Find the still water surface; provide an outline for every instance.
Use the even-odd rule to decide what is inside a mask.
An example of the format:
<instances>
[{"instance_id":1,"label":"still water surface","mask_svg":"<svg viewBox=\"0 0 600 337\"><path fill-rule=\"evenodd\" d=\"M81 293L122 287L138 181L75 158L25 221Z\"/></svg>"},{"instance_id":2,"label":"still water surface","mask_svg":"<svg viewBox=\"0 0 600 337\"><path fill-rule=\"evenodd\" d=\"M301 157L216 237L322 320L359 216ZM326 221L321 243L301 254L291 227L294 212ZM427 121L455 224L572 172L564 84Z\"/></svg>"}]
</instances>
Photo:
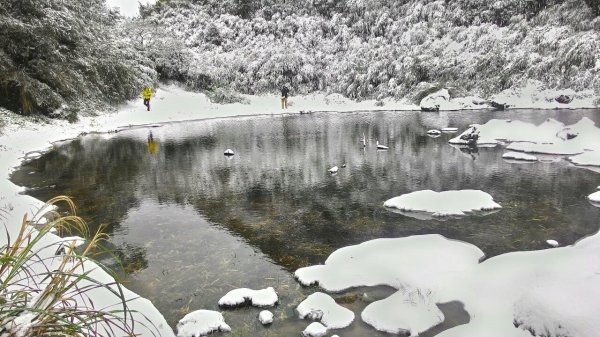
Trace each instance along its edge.
<instances>
[{"instance_id":1,"label":"still water surface","mask_svg":"<svg viewBox=\"0 0 600 337\"><path fill-rule=\"evenodd\" d=\"M376 238L434 233L476 244L488 257L512 251L544 249L547 238L568 245L598 230L600 212L585 199L600 182L598 173L572 166L558 157L535 163L516 163L502 160L502 147L468 150L451 146L447 142L455 133L433 138L426 135L426 130L451 126L464 130L470 123L483 123L492 118L518 119L538 124L550 116L570 125L586 115L600 125L597 111L519 111L501 112L442 112L438 113L392 112L248 117L169 124L158 127L128 129L112 135L89 135L57 146L41 158L27 162L11 177L15 183L28 187L27 193L43 201L57 195L72 196L79 207L79 214L93 226L108 224L109 245L123 263L119 266L110 255L98 258L120 270L125 285L153 302L172 326L190 310L205 309L219 310L217 300L228 291L238 287L261 288L273 285L280 297L280 304L274 309L275 323L266 329L256 320L259 308L226 309L223 314L237 336L297 336L310 322L298 320L293 309L314 289L299 286L291 274L299 267L321 263L336 249ZM421 189L443 190L479 189L491 194L503 207L497 213L439 220L422 220L388 211L382 205L387 199ZM394 290L382 287L353 290L333 296L357 314L357 320L348 328L335 332L345 336L385 336L360 322L360 312L371 301L387 297ZM423 335L432 337L441 330L468 320L459 303L442 304L448 322ZM391 147L388 151L376 151L375 140ZM326 171L333 165L341 167L335 176ZM222 156L227 147L236 151L233 157ZM363 132L369 142L365 149L360 142ZM151 131L154 142L147 140Z\"/></svg>"}]
</instances>

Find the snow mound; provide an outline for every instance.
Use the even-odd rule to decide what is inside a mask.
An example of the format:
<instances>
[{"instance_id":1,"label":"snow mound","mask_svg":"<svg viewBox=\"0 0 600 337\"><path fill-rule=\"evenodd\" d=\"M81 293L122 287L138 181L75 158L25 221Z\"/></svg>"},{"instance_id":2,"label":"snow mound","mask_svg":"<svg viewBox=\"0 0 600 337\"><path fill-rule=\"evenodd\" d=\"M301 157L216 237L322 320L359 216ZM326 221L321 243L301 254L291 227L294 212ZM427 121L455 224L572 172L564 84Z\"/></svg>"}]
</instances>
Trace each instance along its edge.
<instances>
[{"instance_id":1,"label":"snow mound","mask_svg":"<svg viewBox=\"0 0 600 337\"><path fill-rule=\"evenodd\" d=\"M495 203L490 195L482 191L476 190L466 190L437 192L429 190L423 190L402 195L385 201L384 207L395 208L404 211L418 211L431 213L435 216L461 216L468 212L483 210L491 210L501 208L499 204Z\"/></svg>"},{"instance_id":2,"label":"snow mound","mask_svg":"<svg viewBox=\"0 0 600 337\"><path fill-rule=\"evenodd\" d=\"M515 152L511 151L507 152L502 155L502 158L506 159L510 159L528 161L536 161L539 159L535 156L519 152Z\"/></svg>"},{"instance_id":3,"label":"snow mound","mask_svg":"<svg viewBox=\"0 0 600 337\"><path fill-rule=\"evenodd\" d=\"M255 290L244 288L235 289L229 292L218 301L219 306L226 306L231 307L249 304L253 306L263 307L272 306L276 304L278 300L277 292L271 287L259 290Z\"/></svg>"},{"instance_id":4,"label":"snow mound","mask_svg":"<svg viewBox=\"0 0 600 337\"><path fill-rule=\"evenodd\" d=\"M374 302L367 306L361 315L362 320L376 329L382 331L394 334L399 334L408 332L410 336L415 336L439 324L444 321L444 315L437 307L430 291L422 291L418 289L410 291L403 289L383 300Z\"/></svg>"},{"instance_id":5,"label":"snow mound","mask_svg":"<svg viewBox=\"0 0 600 337\"><path fill-rule=\"evenodd\" d=\"M298 305L297 310L301 319L307 319L318 320L329 329L337 329L346 327L350 325L354 319L355 315L352 311L336 303L334 299L330 296L321 292L313 293Z\"/></svg>"},{"instance_id":6,"label":"snow mound","mask_svg":"<svg viewBox=\"0 0 600 337\"><path fill-rule=\"evenodd\" d=\"M304 337L322 337L326 335L327 333L327 328L320 323L316 322L312 322L302 333Z\"/></svg>"},{"instance_id":7,"label":"snow mound","mask_svg":"<svg viewBox=\"0 0 600 337\"><path fill-rule=\"evenodd\" d=\"M397 289L419 283L421 289L432 289L452 278L457 273L464 272L477 265L478 261L485 256L479 248L467 243L449 240L440 235L433 234L389 239L377 239L339 249L330 255L323 265L316 265L298 269L295 273L295 277L304 285L319 284L324 290L336 292L345 290L352 287L384 285L388 285Z\"/></svg>"},{"instance_id":8,"label":"snow mound","mask_svg":"<svg viewBox=\"0 0 600 337\"><path fill-rule=\"evenodd\" d=\"M221 313L215 311L205 310L199 310L186 314L177 324L177 337L194 337L203 336L216 331L231 331L230 326L226 324Z\"/></svg>"},{"instance_id":9,"label":"snow mound","mask_svg":"<svg viewBox=\"0 0 600 337\"><path fill-rule=\"evenodd\" d=\"M589 195L588 198L591 201L596 203L600 203L600 190Z\"/></svg>"},{"instance_id":10,"label":"snow mound","mask_svg":"<svg viewBox=\"0 0 600 337\"><path fill-rule=\"evenodd\" d=\"M273 313L268 310L264 310L260 312L258 318L261 323L261 324L265 325L270 324L273 322Z\"/></svg>"}]
</instances>

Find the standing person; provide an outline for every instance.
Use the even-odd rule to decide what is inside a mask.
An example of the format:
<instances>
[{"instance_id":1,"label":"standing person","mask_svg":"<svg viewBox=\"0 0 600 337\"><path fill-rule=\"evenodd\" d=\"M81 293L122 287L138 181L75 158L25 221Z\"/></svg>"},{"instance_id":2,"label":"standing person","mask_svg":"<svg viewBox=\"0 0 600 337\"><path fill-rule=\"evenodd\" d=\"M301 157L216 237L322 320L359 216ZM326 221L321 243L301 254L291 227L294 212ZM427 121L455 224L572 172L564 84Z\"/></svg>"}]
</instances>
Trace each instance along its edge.
<instances>
[{"instance_id":1,"label":"standing person","mask_svg":"<svg viewBox=\"0 0 600 337\"><path fill-rule=\"evenodd\" d=\"M288 104L287 99L288 101L288 97L289 89L284 85L281 90L281 101L282 109L287 109Z\"/></svg>"},{"instance_id":2,"label":"standing person","mask_svg":"<svg viewBox=\"0 0 600 337\"><path fill-rule=\"evenodd\" d=\"M142 93L143 99L143 104L147 107L147 111L150 111L150 100L153 95L152 90L149 86L145 86Z\"/></svg>"}]
</instances>

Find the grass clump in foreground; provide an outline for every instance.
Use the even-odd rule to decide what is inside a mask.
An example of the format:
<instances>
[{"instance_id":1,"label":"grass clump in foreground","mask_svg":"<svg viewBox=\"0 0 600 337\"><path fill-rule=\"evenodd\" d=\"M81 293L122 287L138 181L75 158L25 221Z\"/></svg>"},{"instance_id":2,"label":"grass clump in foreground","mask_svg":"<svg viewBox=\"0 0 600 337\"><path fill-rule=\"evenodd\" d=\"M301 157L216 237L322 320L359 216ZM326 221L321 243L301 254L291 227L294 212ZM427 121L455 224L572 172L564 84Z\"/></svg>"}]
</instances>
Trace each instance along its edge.
<instances>
[{"instance_id":1,"label":"grass clump in foreground","mask_svg":"<svg viewBox=\"0 0 600 337\"><path fill-rule=\"evenodd\" d=\"M114 274L96 262L92 263L88 257L93 249L106 236L99 231L87 241L87 246L80 250L76 249L74 241L57 242L45 236L53 229L75 231L88 237L88 228L85 222L75 215L75 206L69 198L60 196L52 199L34 215L32 219L39 219L46 214L48 209L53 209L56 203L63 202L69 206L71 215L62 216L51 210L54 219L38 230L29 225L30 221L25 214L17 235L5 224L5 239L0 248L0 337L49 336L134 336L134 324L140 324L157 336L157 329L147 319L139 320L140 315L128 307L128 301L121 286L114 279ZM102 268L111 275L110 282L97 281L92 275L97 268ZM98 304L111 295L115 300L108 305ZM93 297L101 292L104 298ZM0 212L0 218L6 220L5 216Z\"/></svg>"}]
</instances>

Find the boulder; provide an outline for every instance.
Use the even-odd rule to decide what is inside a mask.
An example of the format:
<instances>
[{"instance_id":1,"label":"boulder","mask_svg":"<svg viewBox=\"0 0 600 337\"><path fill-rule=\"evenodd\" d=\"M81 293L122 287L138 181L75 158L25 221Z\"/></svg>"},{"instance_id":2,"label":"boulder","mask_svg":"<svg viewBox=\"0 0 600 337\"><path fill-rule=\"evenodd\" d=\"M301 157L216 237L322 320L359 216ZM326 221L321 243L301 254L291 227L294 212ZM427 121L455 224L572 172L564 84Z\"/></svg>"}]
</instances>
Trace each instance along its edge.
<instances>
[{"instance_id":1,"label":"boulder","mask_svg":"<svg viewBox=\"0 0 600 337\"><path fill-rule=\"evenodd\" d=\"M562 104L568 104L572 102L573 98L572 96L562 94L555 98L555 101Z\"/></svg>"}]
</instances>

